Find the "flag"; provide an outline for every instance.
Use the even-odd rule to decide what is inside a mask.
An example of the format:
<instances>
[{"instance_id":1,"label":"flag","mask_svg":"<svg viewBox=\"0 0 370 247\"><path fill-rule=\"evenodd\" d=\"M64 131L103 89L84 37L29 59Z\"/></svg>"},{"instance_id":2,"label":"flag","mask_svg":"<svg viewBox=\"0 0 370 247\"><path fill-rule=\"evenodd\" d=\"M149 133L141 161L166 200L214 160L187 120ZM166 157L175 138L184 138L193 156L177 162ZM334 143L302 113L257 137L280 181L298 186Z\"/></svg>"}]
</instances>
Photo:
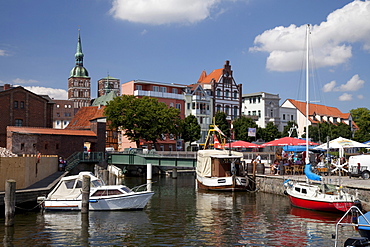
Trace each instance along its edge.
<instances>
[{"instance_id":1,"label":"flag","mask_svg":"<svg viewBox=\"0 0 370 247\"><path fill-rule=\"evenodd\" d=\"M214 136L214 148L218 149L222 149L222 147L217 137L216 136L215 134Z\"/></svg>"},{"instance_id":2,"label":"flag","mask_svg":"<svg viewBox=\"0 0 370 247\"><path fill-rule=\"evenodd\" d=\"M252 136L255 137L256 135L256 128L248 128L248 136Z\"/></svg>"},{"instance_id":3,"label":"flag","mask_svg":"<svg viewBox=\"0 0 370 247\"><path fill-rule=\"evenodd\" d=\"M227 136L215 125L214 126L214 130L215 130L219 133L225 137Z\"/></svg>"}]
</instances>

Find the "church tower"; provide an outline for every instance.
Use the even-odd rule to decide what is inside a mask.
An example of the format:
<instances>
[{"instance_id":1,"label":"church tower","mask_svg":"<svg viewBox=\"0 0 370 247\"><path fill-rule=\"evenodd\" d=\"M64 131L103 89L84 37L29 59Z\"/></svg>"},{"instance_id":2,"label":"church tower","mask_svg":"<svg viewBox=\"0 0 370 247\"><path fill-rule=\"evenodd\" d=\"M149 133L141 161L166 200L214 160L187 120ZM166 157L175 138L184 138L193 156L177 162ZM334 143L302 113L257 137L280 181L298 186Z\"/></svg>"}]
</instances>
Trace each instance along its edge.
<instances>
[{"instance_id":1,"label":"church tower","mask_svg":"<svg viewBox=\"0 0 370 247\"><path fill-rule=\"evenodd\" d=\"M75 54L75 59L76 63L74 68L71 70L69 79L68 80L68 99L74 102L74 108L79 108L87 106L90 106L91 94L90 78L87 70L83 66L83 59L84 55L82 52L82 48L80 34L80 30L78 33L78 37L77 50Z\"/></svg>"}]
</instances>

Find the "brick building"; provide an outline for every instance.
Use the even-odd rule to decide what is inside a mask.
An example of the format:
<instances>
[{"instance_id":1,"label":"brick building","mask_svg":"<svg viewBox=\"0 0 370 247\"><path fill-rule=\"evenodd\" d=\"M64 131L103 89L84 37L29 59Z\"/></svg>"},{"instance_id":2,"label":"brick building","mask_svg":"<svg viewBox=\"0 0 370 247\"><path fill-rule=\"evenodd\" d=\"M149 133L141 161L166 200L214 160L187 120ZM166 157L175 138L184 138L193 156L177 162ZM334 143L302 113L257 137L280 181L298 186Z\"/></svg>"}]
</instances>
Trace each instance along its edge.
<instances>
[{"instance_id":1,"label":"brick building","mask_svg":"<svg viewBox=\"0 0 370 247\"><path fill-rule=\"evenodd\" d=\"M0 147L6 147L7 126L34 127L51 128L53 125L53 110L54 102L47 96L41 96L33 93L21 87L12 87L8 84L4 84L3 91L0 91L0 111L4 118L0 122Z\"/></svg>"}]
</instances>

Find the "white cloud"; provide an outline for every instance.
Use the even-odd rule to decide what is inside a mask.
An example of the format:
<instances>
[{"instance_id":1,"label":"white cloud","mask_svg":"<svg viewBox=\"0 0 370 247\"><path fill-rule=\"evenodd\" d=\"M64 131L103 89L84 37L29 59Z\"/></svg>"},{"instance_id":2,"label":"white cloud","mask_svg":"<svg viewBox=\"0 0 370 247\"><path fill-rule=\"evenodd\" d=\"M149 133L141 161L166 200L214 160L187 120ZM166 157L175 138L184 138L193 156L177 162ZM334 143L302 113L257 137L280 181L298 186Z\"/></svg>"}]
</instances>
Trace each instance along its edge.
<instances>
[{"instance_id":1,"label":"white cloud","mask_svg":"<svg viewBox=\"0 0 370 247\"><path fill-rule=\"evenodd\" d=\"M334 81L332 81L324 85L323 90L325 92L329 92L333 91L334 87L335 89L336 82Z\"/></svg>"},{"instance_id":2,"label":"white cloud","mask_svg":"<svg viewBox=\"0 0 370 247\"><path fill-rule=\"evenodd\" d=\"M345 84L339 85L341 86L336 87L336 82L334 81L328 82L330 83L325 84L322 90L325 92L339 91L343 92L350 91L357 91L363 87L365 83L365 81L361 80L357 73Z\"/></svg>"},{"instance_id":3,"label":"white cloud","mask_svg":"<svg viewBox=\"0 0 370 247\"><path fill-rule=\"evenodd\" d=\"M67 91L63 89L59 89L49 88L37 86L26 86L24 88L36 94L41 95L47 95L51 98L55 99L59 99L63 100L68 98L68 93Z\"/></svg>"},{"instance_id":4,"label":"white cloud","mask_svg":"<svg viewBox=\"0 0 370 247\"><path fill-rule=\"evenodd\" d=\"M352 43L359 42L363 43L363 49L370 51L370 16L370 1L362 1L356 0L329 14L326 21L311 27L311 43L315 51L315 64L317 68L322 67L333 66L345 63L352 57ZM306 32L306 25L299 26L291 25L287 27L280 26L264 32L256 37L254 41L254 46L249 49L251 51L269 52L266 64L266 68L273 71L289 71L300 70L305 49L304 44Z\"/></svg>"},{"instance_id":5,"label":"white cloud","mask_svg":"<svg viewBox=\"0 0 370 247\"><path fill-rule=\"evenodd\" d=\"M359 78L360 77L356 74L345 84L343 84L336 88L334 88L334 91L356 91L363 87L365 82Z\"/></svg>"},{"instance_id":6,"label":"white cloud","mask_svg":"<svg viewBox=\"0 0 370 247\"><path fill-rule=\"evenodd\" d=\"M15 84L24 85L31 84L35 84L39 82L36 80L31 80L33 79L28 80L20 79L21 78L17 78L13 80L12 80Z\"/></svg>"},{"instance_id":7,"label":"white cloud","mask_svg":"<svg viewBox=\"0 0 370 247\"><path fill-rule=\"evenodd\" d=\"M211 10L222 0L114 0L112 8L110 10L110 14L114 16L114 18L126 21L154 25L159 25L173 23L179 23L192 24L203 20L210 16Z\"/></svg>"},{"instance_id":8,"label":"white cloud","mask_svg":"<svg viewBox=\"0 0 370 247\"><path fill-rule=\"evenodd\" d=\"M351 101L352 99L352 94L344 93L343 95L339 96L339 100L342 101Z\"/></svg>"},{"instance_id":9,"label":"white cloud","mask_svg":"<svg viewBox=\"0 0 370 247\"><path fill-rule=\"evenodd\" d=\"M7 50L0 50L0 56L7 56L8 55L6 51Z\"/></svg>"}]
</instances>

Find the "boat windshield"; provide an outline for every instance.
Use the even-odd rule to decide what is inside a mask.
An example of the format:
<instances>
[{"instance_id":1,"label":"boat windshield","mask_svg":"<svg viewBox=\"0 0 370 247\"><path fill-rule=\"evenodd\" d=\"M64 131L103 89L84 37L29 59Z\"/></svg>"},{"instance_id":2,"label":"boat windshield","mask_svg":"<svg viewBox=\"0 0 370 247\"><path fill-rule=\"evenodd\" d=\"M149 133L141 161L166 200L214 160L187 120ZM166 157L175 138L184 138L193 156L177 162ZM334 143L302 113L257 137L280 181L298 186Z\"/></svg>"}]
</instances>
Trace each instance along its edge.
<instances>
[{"instance_id":1,"label":"boat windshield","mask_svg":"<svg viewBox=\"0 0 370 247\"><path fill-rule=\"evenodd\" d=\"M92 182L91 180L92 187L99 187L104 185L101 180L93 180Z\"/></svg>"}]
</instances>

